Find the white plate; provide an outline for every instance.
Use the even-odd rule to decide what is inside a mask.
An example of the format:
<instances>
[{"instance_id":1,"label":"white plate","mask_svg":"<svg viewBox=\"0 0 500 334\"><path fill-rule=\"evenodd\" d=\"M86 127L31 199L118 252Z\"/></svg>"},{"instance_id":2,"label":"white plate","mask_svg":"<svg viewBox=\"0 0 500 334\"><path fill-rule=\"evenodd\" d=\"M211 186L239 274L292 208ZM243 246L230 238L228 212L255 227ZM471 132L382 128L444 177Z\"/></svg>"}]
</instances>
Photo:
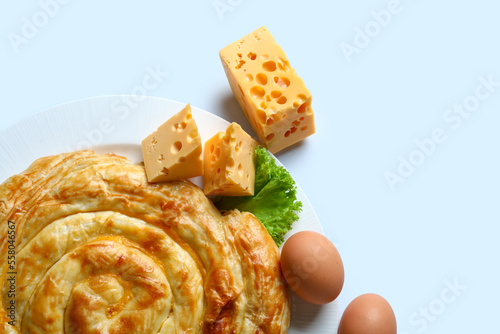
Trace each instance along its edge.
<instances>
[{"instance_id":1,"label":"white plate","mask_svg":"<svg viewBox=\"0 0 500 334\"><path fill-rule=\"evenodd\" d=\"M53 107L21 122L0 134L0 178L2 182L7 178L26 169L36 158L82 149L90 148L99 153L114 153L123 155L135 162L142 162L141 140L174 114L181 110L186 104L159 98L132 96L106 96L76 101ZM291 327L288 333L337 333L339 309L337 300L325 306L317 306L305 302L291 292L292 308ZM229 123L217 116L192 106L193 116L198 126L202 140L207 140L220 131L224 131ZM303 204L303 210L287 237L296 232L303 230L311 230L323 233L321 225L310 203L300 187L298 187L298 198ZM200 186L201 178L192 180Z\"/></svg>"}]
</instances>

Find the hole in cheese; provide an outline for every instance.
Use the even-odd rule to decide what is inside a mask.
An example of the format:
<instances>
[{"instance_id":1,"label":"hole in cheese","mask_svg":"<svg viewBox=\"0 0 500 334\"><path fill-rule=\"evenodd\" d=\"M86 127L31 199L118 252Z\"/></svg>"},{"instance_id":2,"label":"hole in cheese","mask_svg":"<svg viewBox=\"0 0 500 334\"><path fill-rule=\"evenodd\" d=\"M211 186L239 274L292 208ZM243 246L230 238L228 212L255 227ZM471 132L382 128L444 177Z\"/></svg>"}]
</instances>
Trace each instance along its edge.
<instances>
[{"instance_id":1,"label":"hole in cheese","mask_svg":"<svg viewBox=\"0 0 500 334\"><path fill-rule=\"evenodd\" d=\"M257 111L257 116L258 118L260 123L265 124L267 117L266 113L263 110L259 109Z\"/></svg>"},{"instance_id":2,"label":"hole in cheese","mask_svg":"<svg viewBox=\"0 0 500 334\"><path fill-rule=\"evenodd\" d=\"M199 135L198 130L196 129L192 129L189 134L187 138L187 142L190 143L192 143Z\"/></svg>"},{"instance_id":3,"label":"hole in cheese","mask_svg":"<svg viewBox=\"0 0 500 334\"><path fill-rule=\"evenodd\" d=\"M249 82L253 81L253 75L248 73L249 74L245 74L244 78ZM241 90L241 87L240 88Z\"/></svg>"},{"instance_id":4,"label":"hole in cheese","mask_svg":"<svg viewBox=\"0 0 500 334\"><path fill-rule=\"evenodd\" d=\"M276 101L279 104L285 104L287 102L287 98L284 96L279 97Z\"/></svg>"},{"instance_id":5,"label":"hole in cheese","mask_svg":"<svg viewBox=\"0 0 500 334\"><path fill-rule=\"evenodd\" d=\"M262 87L258 86L253 86L250 91L250 96L251 94L252 98L258 99L262 99L263 98L265 94L265 90Z\"/></svg>"},{"instance_id":6,"label":"hole in cheese","mask_svg":"<svg viewBox=\"0 0 500 334\"><path fill-rule=\"evenodd\" d=\"M242 146L242 141L239 141L235 146L235 151L238 152L239 152Z\"/></svg>"},{"instance_id":7,"label":"hole in cheese","mask_svg":"<svg viewBox=\"0 0 500 334\"><path fill-rule=\"evenodd\" d=\"M153 136L151 141L148 145L148 151L151 153L156 150L157 141L155 137Z\"/></svg>"},{"instance_id":8,"label":"hole in cheese","mask_svg":"<svg viewBox=\"0 0 500 334\"><path fill-rule=\"evenodd\" d=\"M269 61L267 61L262 64L262 68L266 71L269 72L273 72L275 71L277 67L275 62L271 60Z\"/></svg>"},{"instance_id":9,"label":"hole in cheese","mask_svg":"<svg viewBox=\"0 0 500 334\"><path fill-rule=\"evenodd\" d=\"M269 141L273 139L275 135L274 133L271 133L269 134L265 137L266 141Z\"/></svg>"},{"instance_id":10,"label":"hole in cheese","mask_svg":"<svg viewBox=\"0 0 500 334\"><path fill-rule=\"evenodd\" d=\"M171 148L171 152L174 154L178 153L182 148L182 142L178 141L177 141L175 142L174 142Z\"/></svg>"},{"instance_id":11,"label":"hole in cheese","mask_svg":"<svg viewBox=\"0 0 500 334\"><path fill-rule=\"evenodd\" d=\"M299 113L303 113L307 110L305 109L310 105L307 103L308 102L304 103L298 108L297 112Z\"/></svg>"},{"instance_id":12,"label":"hole in cheese","mask_svg":"<svg viewBox=\"0 0 500 334\"><path fill-rule=\"evenodd\" d=\"M272 119L273 117L274 121L278 122L282 117L281 115L282 113L280 112L278 113L272 114Z\"/></svg>"},{"instance_id":13,"label":"hole in cheese","mask_svg":"<svg viewBox=\"0 0 500 334\"><path fill-rule=\"evenodd\" d=\"M266 85L268 80L266 75L263 73L258 73L256 76L256 81L261 85Z\"/></svg>"},{"instance_id":14,"label":"hole in cheese","mask_svg":"<svg viewBox=\"0 0 500 334\"><path fill-rule=\"evenodd\" d=\"M175 123L173 126L173 130L175 131L179 131L179 132L183 130L187 127L187 123L186 122L182 122L180 123Z\"/></svg>"},{"instance_id":15,"label":"hole in cheese","mask_svg":"<svg viewBox=\"0 0 500 334\"><path fill-rule=\"evenodd\" d=\"M303 94L299 94L297 95L297 99L298 99L300 103L302 103L307 100L307 97Z\"/></svg>"},{"instance_id":16,"label":"hole in cheese","mask_svg":"<svg viewBox=\"0 0 500 334\"><path fill-rule=\"evenodd\" d=\"M288 78L284 77L279 77L281 78L275 77L275 83L281 88L287 88L290 84L290 80Z\"/></svg>"},{"instance_id":17,"label":"hole in cheese","mask_svg":"<svg viewBox=\"0 0 500 334\"><path fill-rule=\"evenodd\" d=\"M282 92L278 91L272 91L271 93L271 97L275 99L281 96L282 94Z\"/></svg>"},{"instance_id":18,"label":"hole in cheese","mask_svg":"<svg viewBox=\"0 0 500 334\"><path fill-rule=\"evenodd\" d=\"M251 53L247 53L249 54L247 55L249 59L254 60L255 60L257 56L254 52L249 52Z\"/></svg>"},{"instance_id":19,"label":"hole in cheese","mask_svg":"<svg viewBox=\"0 0 500 334\"><path fill-rule=\"evenodd\" d=\"M243 60L239 60L238 64L235 66L235 69L240 69L246 62Z\"/></svg>"},{"instance_id":20,"label":"hole in cheese","mask_svg":"<svg viewBox=\"0 0 500 334\"><path fill-rule=\"evenodd\" d=\"M189 134L189 137L194 138L196 138L198 135L198 131L197 129L193 129Z\"/></svg>"}]
</instances>

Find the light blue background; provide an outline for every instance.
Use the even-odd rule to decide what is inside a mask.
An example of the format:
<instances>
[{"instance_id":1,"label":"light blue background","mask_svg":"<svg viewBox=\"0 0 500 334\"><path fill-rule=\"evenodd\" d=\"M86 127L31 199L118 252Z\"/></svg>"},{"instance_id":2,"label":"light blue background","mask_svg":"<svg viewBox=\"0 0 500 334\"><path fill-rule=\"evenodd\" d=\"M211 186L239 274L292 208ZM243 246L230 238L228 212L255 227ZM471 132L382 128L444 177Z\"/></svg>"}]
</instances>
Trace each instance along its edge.
<instances>
[{"instance_id":1,"label":"light blue background","mask_svg":"<svg viewBox=\"0 0 500 334\"><path fill-rule=\"evenodd\" d=\"M60 6L58 13L16 52L9 41L9 33L21 34L24 18L30 19L42 10L38 1L19 1L2 4L0 12L0 73L1 111L0 131L50 106L77 99L112 94L130 94L136 85L140 85L148 67L158 67L170 74L159 87L147 94L190 103L232 121L246 122L232 96L218 56L221 48L263 25L269 29L287 53L293 66L312 92L318 132L302 144L277 155L282 163L290 170L313 204L329 238L336 244L343 258L346 272L345 287L340 297L341 311L356 296L368 292L380 293L392 304L398 319L399 333L499 333L499 241L500 163L498 146L500 138L500 86L456 130L442 118L447 110L475 93L481 75L500 82L500 6L492 0L457 1L401 0L398 12L349 63L340 48L342 43L354 44L355 29L372 25L372 12L388 8L389 1L298 1L220 0L232 8L219 16L212 0L111 2L73 0ZM383 175L387 172L396 173L402 155L406 160L418 148L414 141L429 138L435 128L442 128L448 138L392 192ZM455 293L447 289L446 281L459 283L463 289ZM423 309L430 309L427 321L423 315Z\"/></svg>"}]
</instances>

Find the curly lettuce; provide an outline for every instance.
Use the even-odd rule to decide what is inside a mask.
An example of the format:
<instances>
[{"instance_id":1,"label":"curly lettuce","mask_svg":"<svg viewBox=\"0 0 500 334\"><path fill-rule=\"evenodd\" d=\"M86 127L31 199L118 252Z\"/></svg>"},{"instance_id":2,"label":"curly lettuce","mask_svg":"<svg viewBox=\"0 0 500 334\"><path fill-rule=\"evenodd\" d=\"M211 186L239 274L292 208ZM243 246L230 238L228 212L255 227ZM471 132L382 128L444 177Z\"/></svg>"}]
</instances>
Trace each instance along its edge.
<instances>
[{"instance_id":1,"label":"curly lettuce","mask_svg":"<svg viewBox=\"0 0 500 334\"><path fill-rule=\"evenodd\" d=\"M296 186L295 182L287 170L283 167L277 165L275 160L264 147L258 147L255 151L256 174L255 177L255 191L253 196L218 196L212 200L218 209L222 211L236 209L253 213L263 224L278 246L284 241L284 236L292 227L293 222L298 221L298 214L302 209L302 203L296 199Z\"/></svg>"}]
</instances>

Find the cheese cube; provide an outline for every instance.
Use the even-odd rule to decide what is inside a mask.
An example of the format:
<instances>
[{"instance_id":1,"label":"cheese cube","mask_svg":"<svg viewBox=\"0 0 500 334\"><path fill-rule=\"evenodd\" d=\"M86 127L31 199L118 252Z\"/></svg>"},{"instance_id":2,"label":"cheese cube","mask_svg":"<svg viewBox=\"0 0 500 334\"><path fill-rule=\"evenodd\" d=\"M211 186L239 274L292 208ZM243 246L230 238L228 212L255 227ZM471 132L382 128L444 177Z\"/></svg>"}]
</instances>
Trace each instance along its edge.
<instances>
[{"instance_id":1,"label":"cheese cube","mask_svg":"<svg viewBox=\"0 0 500 334\"><path fill-rule=\"evenodd\" d=\"M226 133L220 132L210 139L205 143L204 158L205 169L204 182L204 191L206 195L245 196L249 196L254 194L255 177L255 156L254 151L259 144L250 136L236 123L233 123L227 128Z\"/></svg>"},{"instance_id":2,"label":"cheese cube","mask_svg":"<svg viewBox=\"0 0 500 334\"><path fill-rule=\"evenodd\" d=\"M275 153L301 140L315 132L314 115L311 106L312 96L302 80L291 67L285 53L264 26L239 40L227 46L220 51L220 57L227 77L233 93L260 141L270 152Z\"/></svg>"},{"instance_id":3,"label":"cheese cube","mask_svg":"<svg viewBox=\"0 0 500 334\"><path fill-rule=\"evenodd\" d=\"M147 177L150 183L171 181L195 177L203 174L202 145L197 126L192 116L189 103L186 107L172 117L146 138L142 141L142 148Z\"/></svg>"}]
</instances>

